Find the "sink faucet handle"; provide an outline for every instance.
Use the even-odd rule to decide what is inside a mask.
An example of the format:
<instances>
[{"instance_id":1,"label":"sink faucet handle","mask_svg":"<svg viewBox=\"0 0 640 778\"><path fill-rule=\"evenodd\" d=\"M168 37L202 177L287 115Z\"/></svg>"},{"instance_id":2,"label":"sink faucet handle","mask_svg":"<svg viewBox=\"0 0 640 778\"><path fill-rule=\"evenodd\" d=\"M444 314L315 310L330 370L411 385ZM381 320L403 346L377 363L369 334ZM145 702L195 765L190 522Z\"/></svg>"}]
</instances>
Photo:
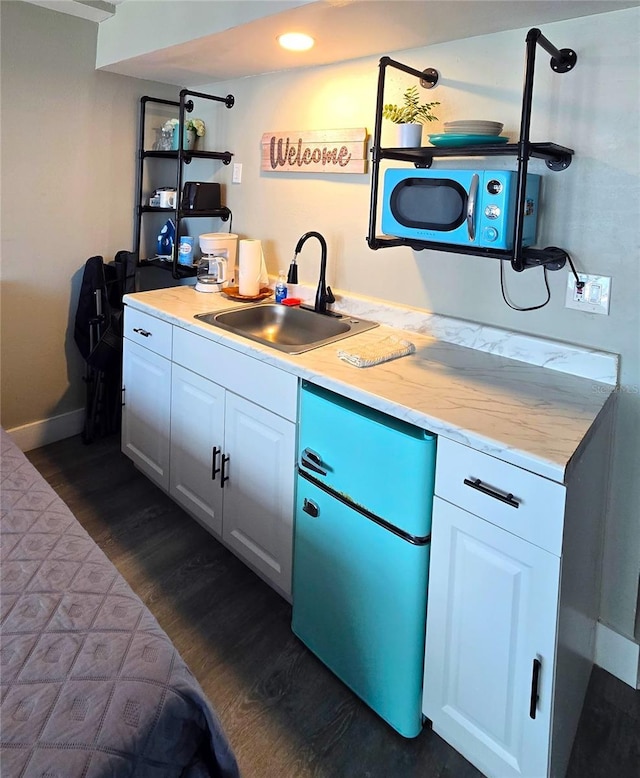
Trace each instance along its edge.
<instances>
[{"instance_id":1,"label":"sink faucet handle","mask_svg":"<svg viewBox=\"0 0 640 778\"><path fill-rule=\"evenodd\" d=\"M330 286L326 286L326 292L325 301L327 304L331 304L335 302L335 297L332 291Z\"/></svg>"}]
</instances>

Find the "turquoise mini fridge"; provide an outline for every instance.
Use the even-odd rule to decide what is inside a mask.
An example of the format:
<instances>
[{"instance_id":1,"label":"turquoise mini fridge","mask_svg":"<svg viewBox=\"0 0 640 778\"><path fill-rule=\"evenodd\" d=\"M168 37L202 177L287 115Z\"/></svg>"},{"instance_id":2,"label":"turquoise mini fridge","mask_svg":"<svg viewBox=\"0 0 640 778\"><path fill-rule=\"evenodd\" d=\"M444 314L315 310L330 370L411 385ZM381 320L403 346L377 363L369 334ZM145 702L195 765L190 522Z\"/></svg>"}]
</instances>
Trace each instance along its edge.
<instances>
[{"instance_id":1,"label":"turquoise mini fridge","mask_svg":"<svg viewBox=\"0 0 640 778\"><path fill-rule=\"evenodd\" d=\"M436 435L304 382L301 394L294 551L292 629L305 645L366 703L404 737L416 737L422 728L421 706L431 521L435 464Z\"/></svg>"}]
</instances>

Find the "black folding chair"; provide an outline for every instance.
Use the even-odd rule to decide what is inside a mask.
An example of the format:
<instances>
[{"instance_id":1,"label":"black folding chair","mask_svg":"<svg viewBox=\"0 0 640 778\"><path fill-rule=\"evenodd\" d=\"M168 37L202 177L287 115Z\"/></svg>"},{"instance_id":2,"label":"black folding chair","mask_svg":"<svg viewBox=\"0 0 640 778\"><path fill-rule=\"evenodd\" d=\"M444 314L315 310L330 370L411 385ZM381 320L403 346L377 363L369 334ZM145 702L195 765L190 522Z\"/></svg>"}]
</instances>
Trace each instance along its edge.
<instances>
[{"instance_id":1,"label":"black folding chair","mask_svg":"<svg viewBox=\"0 0 640 778\"><path fill-rule=\"evenodd\" d=\"M91 257L85 264L75 320L74 339L85 361L86 407L82 438L85 443L91 443L97 435L107 435L119 431L121 416L121 382L123 294L135 291L135 276L136 258L132 252L119 251L113 263L105 264L102 256Z\"/></svg>"}]
</instances>

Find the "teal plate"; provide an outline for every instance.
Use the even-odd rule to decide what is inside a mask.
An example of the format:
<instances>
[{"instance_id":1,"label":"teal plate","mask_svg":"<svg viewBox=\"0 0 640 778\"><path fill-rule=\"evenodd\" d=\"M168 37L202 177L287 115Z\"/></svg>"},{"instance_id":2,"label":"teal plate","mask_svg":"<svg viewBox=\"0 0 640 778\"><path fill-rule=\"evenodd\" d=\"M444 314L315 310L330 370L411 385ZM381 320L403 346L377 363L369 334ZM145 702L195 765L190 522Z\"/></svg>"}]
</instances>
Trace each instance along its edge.
<instances>
[{"instance_id":1,"label":"teal plate","mask_svg":"<svg viewBox=\"0 0 640 778\"><path fill-rule=\"evenodd\" d=\"M508 136L461 134L445 133L443 134L436 134L428 135L429 141L433 146L444 147L460 147L469 145L486 144L503 144L508 142Z\"/></svg>"}]
</instances>

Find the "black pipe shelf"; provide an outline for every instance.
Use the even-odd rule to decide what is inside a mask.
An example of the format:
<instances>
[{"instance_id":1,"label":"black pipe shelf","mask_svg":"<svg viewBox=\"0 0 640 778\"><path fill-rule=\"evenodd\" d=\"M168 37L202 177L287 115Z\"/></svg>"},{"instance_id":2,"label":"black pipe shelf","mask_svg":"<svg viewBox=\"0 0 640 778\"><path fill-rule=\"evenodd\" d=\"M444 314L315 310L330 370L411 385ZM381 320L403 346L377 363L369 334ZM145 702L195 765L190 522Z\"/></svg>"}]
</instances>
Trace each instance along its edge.
<instances>
[{"instance_id":1,"label":"black pipe shelf","mask_svg":"<svg viewBox=\"0 0 640 778\"><path fill-rule=\"evenodd\" d=\"M211 151L187 150L182 150L182 159L185 164L189 164L193 158L220 160L226 165L230 164L233 154L227 151L223 152ZM147 150L140 151L140 158L163 158L175 160L179 159L179 152L176 150L165 151Z\"/></svg>"},{"instance_id":2,"label":"black pipe shelf","mask_svg":"<svg viewBox=\"0 0 640 778\"><path fill-rule=\"evenodd\" d=\"M374 250L399 246L407 246L416 251L429 249L444 252L512 261L513 257L513 251L488 247L466 247L455 244L445 244L426 241L417 241L406 238L377 235L368 239L368 246ZM520 256L526 268L546 265L553 270L562 268L566 260L566 252L556 247L550 247L543 249L531 247L522 247Z\"/></svg>"},{"instance_id":3,"label":"black pipe shelf","mask_svg":"<svg viewBox=\"0 0 640 778\"><path fill-rule=\"evenodd\" d=\"M207 210L203 210L179 209L177 212L175 208L164 208L152 206L139 206L139 213L165 213L178 215L181 220L187 218L217 217L226 222L231 217L231 212L229 208L223 207L219 209Z\"/></svg>"},{"instance_id":4,"label":"black pipe shelf","mask_svg":"<svg viewBox=\"0 0 640 778\"><path fill-rule=\"evenodd\" d=\"M437 71L431 68L421 71L385 56L380 59L374 132L371 151L372 161L371 194L367 244L373 250L397 246L409 246L415 250L431 249L445 252L504 259L510 261L512 268L518 272L531 267L542 266L555 270L564 266L568 253L559 247L538 248L522 246L527 172L530 158L542 158L551 171L563 171L570 165L574 150L551 142L534 143L529 140L536 49L538 45L550 55L550 68L557 73L569 72L577 64L577 54L571 49L558 49L536 28L531 28L526 35L525 72L521 110L520 134L517 143L492 143L453 147L425 146L414 148L380 147L386 68L391 67L415 76L426 89L436 86L439 77ZM516 156L518 176L513 243L514 250L504 250L487 247L474 247L417 240L376 234L380 171L380 162L385 159L410 163L419 168L430 168L435 159L459 157L491 157L496 156Z\"/></svg>"},{"instance_id":5,"label":"black pipe shelf","mask_svg":"<svg viewBox=\"0 0 640 778\"><path fill-rule=\"evenodd\" d=\"M176 280L191 277L197 273L195 267L180 265L178 261L178 247L181 234L181 223L186 219L207 217L220 219L224 222L229 221L232 215L230 209L224 206L206 211L181 208L184 178L184 165L189 165L193 159L214 160L220 161L225 165L229 165L233 156L233 152L200 150L184 148L184 129L186 121L186 115L194 110L193 97L214 102L219 102L229 109L233 107L235 100L234 95L219 96L183 89L181 89L178 101L144 96L140 100L139 133L137 159L137 199L135 211L134 242L134 249L138 257L138 267L152 267L170 271ZM149 195L143 193L145 159L170 160L175 163L176 195L176 205L172 208L162 208L143 204L143 200L148 200ZM171 260L164 260L157 257L141 258L142 220L144 214L171 214L175 220L175 238L173 254ZM146 148L145 137L146 126L145 121L146 109L148 103L156 105L165 105L177 110L178 119L175 131L180 139L180 149L160 150Z\"/></svg>"},{"instance_id":6,"label":"black pipe shelf","mask_svg":"<svg viewBox=\"0 0 640 778\"><path fill-rule=\"evenodd\" d=\"M497 144L487 143L452 148L442 147L397 148L389 147L379 149L379 159L388 159L413 163L417 167L430 167L434 159L439 158L452 157L517 156L520 152L520 145L515 143ZM545 160L548 167L553 170L565 169L570 163L574 150L554 143L546 142L542 143L529 143L528 156Z\"/></svg>"},{"instance_id":7,"label":"black pipe shelf","mask_svg":"<svg viewBox=\"0 0 640 778\"><path fill-rule=\"evenodd\" d=\"M174 269L172 260L164 260L156 257L152 257L147 259L140 259L138 263L139 267L144 268L152 267L171 272L176 279L180 279L192 277L196 276L196 267L192 266L178 265L176 269Z\"/></svg>"}]
</instances>

